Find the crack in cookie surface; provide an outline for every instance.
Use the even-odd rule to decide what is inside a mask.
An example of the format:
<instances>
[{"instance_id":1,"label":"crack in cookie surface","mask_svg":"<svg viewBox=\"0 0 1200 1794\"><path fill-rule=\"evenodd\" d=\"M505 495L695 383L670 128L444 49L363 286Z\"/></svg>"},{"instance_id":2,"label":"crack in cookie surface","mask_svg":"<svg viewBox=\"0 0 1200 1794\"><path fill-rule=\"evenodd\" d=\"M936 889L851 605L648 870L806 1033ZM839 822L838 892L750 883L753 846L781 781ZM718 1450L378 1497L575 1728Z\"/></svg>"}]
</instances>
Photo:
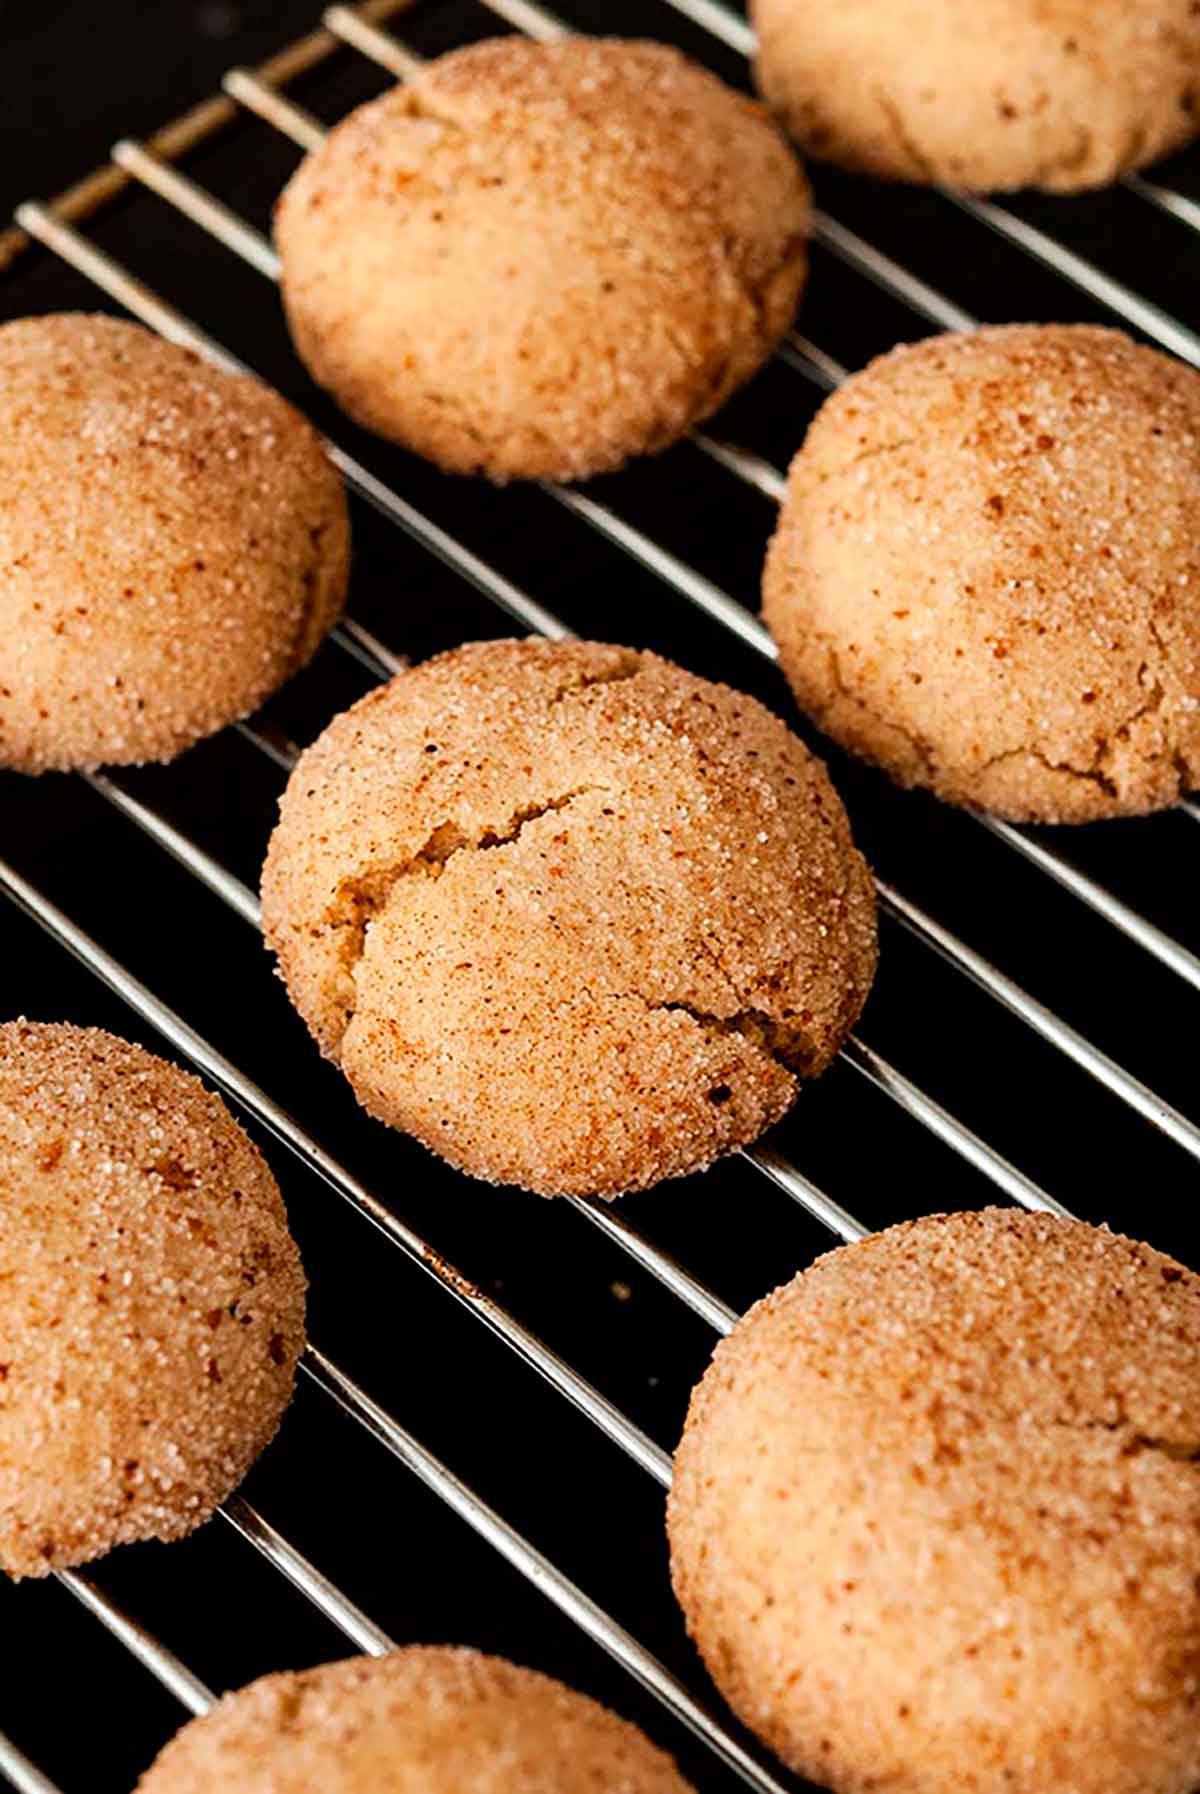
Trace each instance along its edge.
<instances>
[{"instance_id":1,"label":"crack in cookie surface","mask_svg":"<svg viewBox=\"0 0 1200 1794\"><path fill-rule=\"evenodd\" d=\"M803 1077L816 1055L813 1047L805 1043L800 1029L760 1008L747 1007L728 1015L707 1011L684 1000L657 1001L646 998L639 992L626 993L642 1003L650 1013L682 1013L694 1020L710 1038L736 1034L749 1041L793 1077Z\"/></svg>"},{"instance_id":2,"label":"crack in cookie surface","mask_svg":"<svg viewBox=\"0 0 1200 1794\"><path fill-rule=\"evenodd\" d=\"M370 921L385 907L395 887L413 877L438 879L449 862L463 853L485 853L518 841L527 826L541 817L567 808L583 795L608 789L595 784L580 786L558 796L524 806L512 812L505 821L472 834L450 818L435 827L417 851L392 864L375 867L341 883L323 925L342 932L338 965L353 987L365 948ZM354 1017L355 1005L343 1005L342 1036ZM600 681L582 681L583 685Z\"/></svg>"}]
</instances>

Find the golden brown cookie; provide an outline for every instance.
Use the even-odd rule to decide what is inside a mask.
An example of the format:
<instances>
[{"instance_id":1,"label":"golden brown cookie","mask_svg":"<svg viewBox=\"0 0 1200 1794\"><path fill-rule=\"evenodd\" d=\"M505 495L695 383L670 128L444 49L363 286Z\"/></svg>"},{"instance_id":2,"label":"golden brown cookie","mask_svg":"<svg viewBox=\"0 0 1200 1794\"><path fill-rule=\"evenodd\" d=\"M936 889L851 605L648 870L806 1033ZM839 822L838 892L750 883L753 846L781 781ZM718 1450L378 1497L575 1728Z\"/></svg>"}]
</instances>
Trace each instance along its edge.
<instances>
[{"instance_id":1,"label":"golden brown cookie","mask_svg":"<svg viewBox=\"0 0 1200 1794\"><path fill-rule=\"evenodd\" d=\"M735 1710L792 1768L845 1794L884 1789L904 1794L1190 1794L1200 1780L1200 1715L1195 1702L1200 1616L1200 1279L1155 1250L1074 1221L999 1209L913 1221L829 1254L755 1307L720 1346L693 1399L676 1466L669 1515L673 1581L691 1632L715 1680Z\"/></svg>"},{"instance_id":2,"label":"golden brown cookie","mask_svg":"<svg viewBox=\"0 0 1200 1794\"><path fill-rule=\"evenodd\" d=\"M670 1758L630 1723L552 1678L480 1652L443 1645L411 1645L381 1658L360 1658L264 1677L230 1695L173 1737L138 1783L139 1794L212 1794L212 1789L236 1789L243 1794L445 1794L674 1794L692 1794Z\"/></svg>"},{"instance_id":3,"label":"golden brown cookie","mask_svg":"<svg viewBox=\"0 0 1200 1794\"><path fill-rule=\"evenodd\" d=\"M176 1067L97 1029L16 1021L0 1027L0 1568L19 1578L89 1561L128 1541L180 1538L210 1517L272 1437L289 1400L304 1335L304 1277L276 1183L263 1159L218 1097Z\"/></svg>"},{"instance_id":4,"label":"golden brown cookie","mask_svg":"<svg viewBox=\"0 0 1200 1794\"><path fill-rule=\"evenodd\" d=\"M756 74L761 90L807 152L877 176L983 192L1032 186L1063 193L1099 187L1176 149L1195 136L1200 116L1200 13L1192 0L836 0L750 0L759 40Z\"/></svg>"},{"instance_id":5,"label":"golden brown cookie","mask_svg":"<svg viewBox=\"0 0 1200 1794\"><path fill-rule=\"evenodd\" d=\"M140 1794L211 1794L218 1788L241 1794L457 1794L691 1794L672 1762L634 1726L554 1679L466 1648L412 1646L376 1659L358 1657L305 1671L269 1675L224 1698L209 1714L191 1722L169 1743L139 1783Z\"/></svg>"},{"instance_id":6,"label":"golden brown cookie","mask_svg":"<svg viewBox=\"0 0 1200 1794\"><path fill-rule=\"evenodd\" d=\"M133 324L101 316L61 313L0 325L0 764L29 772L167 759L255 707L311 656L341 607L347 579L349 537L345 498L312 428L288 404L255 380L220 370Z\"/></svg>"},{"instance_id":7,"label":"golden brown cookie","mask_svg":"<svg viewBox=\"0 0 1200 1794\"><path fill-rule=\"evenodd\" d=\"M509 478L580 479L668 445L721 404L769 355L790 321L805 275L810 195L796 159L762 109L662 44L579 37L544 45L513 36L477 44L441 57L395 91L351 114L304 163L281 198L275 221L288 319L299 351L315 378L357 419L454 472Z\"/></svg>"},{"instance_id":8,"label":"golden brown cookie","mask_svg":"<svg viewBox=\"0 0 1200 1794\"><path fill-rule=\"evenodd\" d=\"M764 575L764 613L799 701L832 737L885 767L901 782L1018 820L1073 821L1146 813L1172 804L1200 778L1200 373L1115 331L1078 326L1013 326L937 338L894 350L845 383L824 405L794 463Z\"/></svg>"},{"instance_id":9,"label":"golden brown cookie","mask_svg":"<svg viewBox=\"0 0 1200 1794\"><path fill-rule=\"evenodd\" d=\"M299 762L285 794L262 880L265 929L298 1010L367 1108L476 1176L541 1192L612 1195L694 1170L756 1137L790 1107L802 1079L824 1070L860 1011L875 965L874 897L869 875L823 768L781 722L754 700L693 676L651 654L590 643L525 641L469 645L402 674L336 719Z\"/></svg>"}]
</instances>

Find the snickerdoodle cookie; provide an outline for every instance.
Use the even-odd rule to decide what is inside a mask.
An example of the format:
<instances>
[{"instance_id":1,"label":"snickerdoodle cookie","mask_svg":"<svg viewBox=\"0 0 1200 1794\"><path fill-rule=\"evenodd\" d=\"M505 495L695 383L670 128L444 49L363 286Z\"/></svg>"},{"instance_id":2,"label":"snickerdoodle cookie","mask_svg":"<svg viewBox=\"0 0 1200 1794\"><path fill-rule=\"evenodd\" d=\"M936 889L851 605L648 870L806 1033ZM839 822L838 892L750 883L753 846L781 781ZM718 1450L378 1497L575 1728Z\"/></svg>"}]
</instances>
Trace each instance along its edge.
<instances>
[{"instance_id":1,"label":"snickerdoodle cookie","mask_svg":"<svg viewBox=\"0 0 1200 1794\"><path fill-rule=\"evenodd\" d=\"M139 1783L140 1794L209 1794L222 1787L244 1794L537 1794L690 1794L672 1761L632 1725L554 1679L473 1650L441 1646L403 1648L378 1659L354 1658L301 1672L271 1674L224 1698L209 1714L190 1723L169 1743Z\"/></svg>"},{"instance_id":2,"label":"snickerdoodle cookie","mask_svg":"<svg viewBox=\"0 0 1200 1794\"><path fill-rule=\"evenodd\" d=\"M0 1568L17 1578L85 1562L124 1542L181 1537L209 1518L274 1434L290 1396L304 1329L304 1278L277 1186L260 1154L217 1097L180 1069L97 1029L19 1021L0 1024Z\"/></svg>"},{"instance_id":3,"label":"snickerdoodle cookie","mask_svg":"<svg viewBox=\"0 0 1200 1794\"><path fill-rule=\"evenodd\" d=\"M757 76L761 89L807 151L874 175L980 192L1033 186L1061 193L1099 187L1176 149L1195 136L1200 118L1200 11L1192 0L837 0L750 0L759 40Z\"/></svg>"},{"instance_id":4,"label":"snickerdoodle cookie","mask_svg":"<svg viewBox=\"0 0 1200 1794\"><path fill-rule=\"evenodd\" d=\"M845 1794L885 1788L905 1794L1190 1794L1200 1780L1200 1716L1195 1698L1200 1622L1200 1279L1152 1249L1077 1222L1005 1209L913 1221L828 1255L752 1309L720 1347L694 1396L676 1463L669 1515L673 1580L695 1641L731 1706L794 1769Z\"/></svg>"},{"instance_id":5,"label":"snickerdoodle cookie","mask_svg":"<svg viewBox=\"0 0 1200 1794\"><path fill-rule=\"evenodd\" d=\"M223 371L134 324L99 316L64 314L21 319L0 327L0 766L31 772L166 759L254 708L310 657L342 605L347 576L348 522L342 490L311 427L283 400L251 378Z\"/></svg>"},{"instance_id":6,"label":"snickerdoodle cookie","mask_svg":"<svg viewBox=\"0 0 1200 1794\"><path fill-rule=\"evenodd\" d=\"M262 881L265 928L294 1001L325 1053L339 1063L364 1106L474 1175L542 1192L611 1195L695 1170L752 1139L789 1109L801 1080L824 1070L860 1011L875 969L875 922L872 883L824 769L778 719L751 698L693 676L652 654L582 642L503 641L465 646L404 673L337 718L298 763L284 798Z\"/></svg>"},{"instance_id":7,"label":"snickerdoodle cookie","mask_svg":"<svg viewBox=\"0 0 1200 1794\"><path fill-rule=\"evenodd\" d=\"M1200 780L1200 373L1110 330L1073 326L1012 326L936 338L894 350L848 381L825 403L796 459L764 572L764 613L799 701L839 742L885 766L899 781L1018 820L1073 821L1145 813L1171 804Z\"/></svg>"},{"instance_id":8,"label":"snickerdoodle cookie","mask_svg":"<svg viewBox=\"0 0 1200 1794\"><path fill-rule=\"evenodd\" d=\"M574 37L547 45L509 36L452 52L344 121L304 163L281 198L276 217L286 310L297 347L314 376L361 422L457 473L580 479L667 445L717 408L766 359L790 321L804 278L810 196L798 163L762 109L665 45Z\"/></svg>"}]
</instances>

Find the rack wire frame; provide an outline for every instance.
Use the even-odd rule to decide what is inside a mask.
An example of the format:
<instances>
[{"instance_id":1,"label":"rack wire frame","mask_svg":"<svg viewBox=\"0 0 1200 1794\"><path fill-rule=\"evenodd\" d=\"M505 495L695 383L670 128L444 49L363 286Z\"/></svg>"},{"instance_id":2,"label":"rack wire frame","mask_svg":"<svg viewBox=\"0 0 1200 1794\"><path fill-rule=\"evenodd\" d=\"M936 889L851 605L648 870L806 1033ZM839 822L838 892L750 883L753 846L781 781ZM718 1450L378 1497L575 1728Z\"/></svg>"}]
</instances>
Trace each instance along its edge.
<instances>
[{"instance_id":1,"label":"rack wire frame","mask_svg":"<svg viewBox=\"0 0 1200 1794\"><path fill-rule=\"evenodd\" d=\"M153 328L228 367L242 364L74 228L132 181L143 185L264 276L276 280L279 266L267 239L174 166L179 158L246 108L308 150L321 140L323 129L279 90L345 45L404 80L421 60L381 24L408 12L418 0L367 0L328 9L321 29L284 48L256 74L233 69L219 95L164 127L146 147L125 139L114 147L112 162L45 206L28 202L17 212L17 229L0 236L0 269L36 240ZM670 1457L515 1317L469 1282L324 1149L311 1134L12 867L0 860L2 892L305 1163L665 1488L670 1479ZM309 1345L301 1372L645 1686L744 1783L767 1794L784 1794L770 1767L742 1745L659 1661L317 1347ZM1190 1156L1200 1161L1200 1128L893 886L877 879L882 911ZM1200 335L1002 205L946 193L944 197L1163 347L1200 367ZM572 633L566 624L423 514L333 441L327 451L349 487L525 629L557 639ZM552 498L755 651L770 658L774 646L755 617L703 575L581 490L550 486ZM846 1048L847 1063L984 1174L1010 1201L1063 1214L1062 1206L857 1037ZM1200 959L1057 852L1018 828L981 816L976 821L1192 988L1200 990ZM388 1636L242 1496L232 1497L221 1518L362 1650L377 1654L391 1648ZM978 321L961 306L832 217L818 212L814 231L830 252L935 328L970 330ZM251 927L259 926L257 898L226 868L109 774L86 775L91 787ZM194 1672L81 1572L61 1572L58 1580L192 1713L204 1712L215 1697ZM611 1209L575 1200L578 1213L721 1335L734 1324L736 1313L713 1291ZM767 1141L742 1156L842 1241L863 1237L862 1224ZM696 431L695 445L732 477L777 500L784 475L751 449ZM754 53L751 28L719 0L662 0L665 5L741 55ZM349 616L334 635L336 646L380 679L396 673L404 658ZM793 333L780 357L824 391L838 385L848 372L819 345ZM1200 203L1159 181L1132 175L1125 184L1138 199L1200 232ZM556 14L530 0L481 0L499 20L540 39L568 28ZM23 1794L56 1794L54 1785L0 1732L0 1773ZM295 747L254 721L239 726L249 745L286 771L295 762ZM1200 804L1187 798L1181 812L1200 822Z\"/></svg>"}]
</instances>

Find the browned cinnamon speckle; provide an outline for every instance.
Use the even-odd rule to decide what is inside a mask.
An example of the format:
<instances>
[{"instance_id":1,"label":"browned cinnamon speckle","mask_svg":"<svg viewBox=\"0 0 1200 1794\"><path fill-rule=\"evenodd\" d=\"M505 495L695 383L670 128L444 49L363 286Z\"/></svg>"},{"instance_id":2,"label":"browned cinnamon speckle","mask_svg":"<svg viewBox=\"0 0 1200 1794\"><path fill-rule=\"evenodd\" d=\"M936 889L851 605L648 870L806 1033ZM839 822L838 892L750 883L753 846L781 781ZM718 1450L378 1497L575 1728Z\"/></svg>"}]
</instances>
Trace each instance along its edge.
<instances>
[{"instance_id":1,"label":"browned cinnamon speckle","mask_svg":"<svg viewBox=\"0 0 1200 1794\"><path fill-rule=\"evenodd\" d=\"M1190 1794L1200 1780L1200 1279L1152 1249L1081 1223L1006 1209L913 1221L828 1255L755 1307L720 1346L694 1397L676 1463L669 1518L674 1583L691 1631L715 1679L740 1716L794 1769L845 1794L1047 1794Z\"/></svg>"},{"instance_id":2,"label":"browned cinnamon speckle","mask_svg":"<svg viewBox=\"0 0 1200 1794\"><path fill-rule=\"evenodd\" d=\"M831 735L886 767L898 780L1017 819L1075 821L1148 812L1171 804L1200 781L1200 373L1117 332L1081 326L1012 326L936 338L894 350L848 381L823 407L795 461L764 575L764 611L797 697Z\"/></svg>"},{"instance_id":3,"label":"browned cinnamon speckle","mask_svg":"<svg viewBox=\"0 0 1200 1794\"><path fill-rule=\"evenodd\" d=\"M306 161L283 195L276 217L285 302L298 349L313 373L355 417L453 471L512 477L580 478L668 444L721 404L767 357L790 320L804 278L810 201L800 166L761 108L664 45L584 37L541 45L514 36L480 43L438 59L397 90L351 114Z\"/></svg>"},{"instance_id":4,"label":"browned cinnamon speckle","mask_svg":"<svg viewBox=\"0 0 1200 1794\"><path fill-rule=\"evenodd\" d=\"M304 1333L304 1278L275 1181L261 1156L217 1097L180 1069L96 1029L18 1021L0 1026L0 1567L16 1578L86 1562L125 1542L180 1537L202 1523L237 1484L274 1434L290 1396Z\"/></svg>"},{"instance_id":5,"label":"browned cinnamon speckle","mask_svg":"<svg viewBox=\"0 0 1200 1794\"><path fill-rule=\"evenodd\" d=\"M836 0L751 0L759 41L759 86L808 151L877 176L980 191L1036 186L1059 193L1098 187L1179 147L1195 135L1200 114L1200 11L1193 0Z\"/></svg>"},{"instance_id":6,"label":"browned cinnamon speckle","mask_svg":"<svg viewBox=\"0 0 1200 1794\"><path fill-rule=\"evenodd\" d=\"M288 404L253 379L221 371L137 326L101 316L66 314L16 320L0 327L0 765L30 772L166 759L251 710L311 656L340 609L347 579L349 536L344 495L313 430Z\"/></svg>"},{"instance_id":7,"label":"browned cinnamon speckle","mask_svg":"<svg viewBox=\"0 0 1200 1794\"><path fill-rule=\"evenodd\" d=\"M875 934L872 883L823 768L781 722L752 699L695 677L653 655L597 644L524 641L470 645L406 672L335 720L299 763L288 785L263 877L264 926L294 1000L325 1052L339 1062L364 1105L475 1175L540 1191L610 1195L699 1168L757 1135L792 1104L800 1079L823 1071L858 1015L874 972Z\"/></svg>"},{"instance_id":8,"label":"browned cinnamon speckle","mask_svg":"<svg viewBox=\"0 0 1200 1794\"><path fill-rule=\"evenodd\" d=\"M210 1794L217 1788L237 1789L239 1794L518 1794L691 1794L670 1760L629 1723L551 1678L469 1649L414 1646L377 1659L355 1658L302 1672L269 1675L224 1698L209 1714L185 1726L139 1782L140 1794Z\"/></svg>"}]
</instances>

